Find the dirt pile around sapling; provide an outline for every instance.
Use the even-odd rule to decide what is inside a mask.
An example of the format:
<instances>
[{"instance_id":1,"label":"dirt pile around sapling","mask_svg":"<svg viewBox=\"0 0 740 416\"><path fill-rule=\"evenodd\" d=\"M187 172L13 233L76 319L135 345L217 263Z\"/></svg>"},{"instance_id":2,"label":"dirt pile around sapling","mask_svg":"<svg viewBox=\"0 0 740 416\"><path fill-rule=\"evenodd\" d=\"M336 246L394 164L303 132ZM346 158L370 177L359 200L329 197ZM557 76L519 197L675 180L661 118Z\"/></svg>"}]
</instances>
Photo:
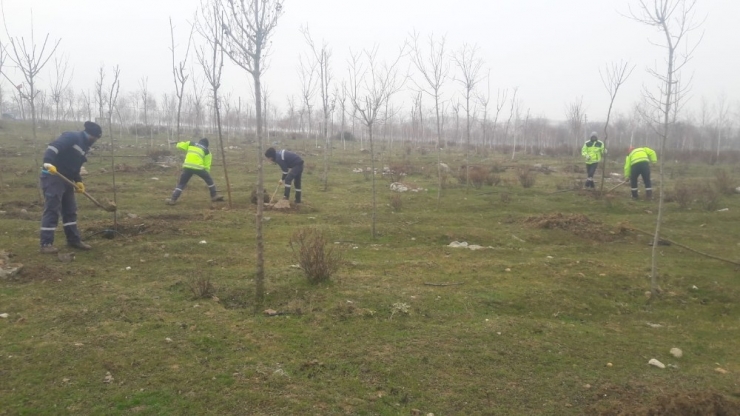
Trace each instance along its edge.
<instances>
[{"instance_id":1,"label":"dirt pile around sapling","mask_svg":"<svg viewBox=\"0 0 740 416\"><path fill-rule=\"evenodd\" d=\"M551 213L541 215L526 217L523 222L528 225L536 228L545 229L561 229L572 233L583 238L599 241L613 241L626 235L628 231L627 227L621 224L615 227L608 226L598 221L591 220L585 214L573 214Z\"/></svg>"},{"instance_id":2,"label":"dirt pile around sapling","mask_svg":"<svg viewBox=\"0 0 740 416\"><path fill-rule=\"evenodd\" d=\"M632 403L599 413L602 416L690 416L701 415L711 416L740 415L740 401L736 399L714 392L703 391L699 392L675 393L661 397L646 405Z\"/></svg>"}]
</instances>

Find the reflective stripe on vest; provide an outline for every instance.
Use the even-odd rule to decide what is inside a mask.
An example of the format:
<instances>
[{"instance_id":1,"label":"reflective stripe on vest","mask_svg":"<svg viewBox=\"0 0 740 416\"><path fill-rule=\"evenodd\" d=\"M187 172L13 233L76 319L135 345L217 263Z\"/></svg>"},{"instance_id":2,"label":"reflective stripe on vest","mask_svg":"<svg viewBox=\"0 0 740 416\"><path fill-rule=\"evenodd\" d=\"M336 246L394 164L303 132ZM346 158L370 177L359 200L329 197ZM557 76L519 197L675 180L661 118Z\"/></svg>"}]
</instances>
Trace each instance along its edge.
<instances>
[{"instance_id":1,"label":"reflective stripe on vest","mask_svg":"<svg viewBox=\"0 0 740 416\"><path fill-rule=\"evenodd\" d=\"M639 149L635 149L629 154L630 160L630 165L633 165L640 162L649 161L649 158L647 152L641 148L637 148Z\"/></svg>"}]
</instances>

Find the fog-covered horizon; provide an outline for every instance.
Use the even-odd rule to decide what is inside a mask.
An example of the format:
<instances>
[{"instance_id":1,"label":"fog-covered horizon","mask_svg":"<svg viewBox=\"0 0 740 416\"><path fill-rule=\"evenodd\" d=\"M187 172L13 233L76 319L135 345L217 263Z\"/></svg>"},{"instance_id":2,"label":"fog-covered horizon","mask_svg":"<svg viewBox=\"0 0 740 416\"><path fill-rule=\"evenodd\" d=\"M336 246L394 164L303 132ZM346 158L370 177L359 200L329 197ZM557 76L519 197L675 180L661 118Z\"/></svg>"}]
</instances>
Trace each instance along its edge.
<instances>
[{"instance_id":1,"label":"fog-covered horizon","mask_svg":"<svg viewBox=\"0 0 740 416\"><path fill-rule=\"evenodd\" d=\"M476 56L483 61L478 93L489 91L494 104L498 90L512 92L516 87L521 114L564 121L567 106L582 99L584 112L592 121L605 118L610 99L599 74L612 62L627 61L636 68L621 90L615 104L615 112L628 113L641 100L643 88L656 90L658 82L646 69L664 70L665 52L660 46L660 32L627 17L637 4L633 1L609 0L573 0L561 1L529 0L494 2L466 0L454 3L407 0L403 1L343 2L333 0L285 1L284 13L270 42L269 65L263 79L271 106L285 112L291 95L300 104L299 56L311 52L300 30L307 25L316 43L325 42L332 51L330 65L336 85L346 79L349 52L378 47L381 57L391 57L415 30L423 41L445 37L447 50L453 53L465 44L478 46ZM122 95L138 92L144 78L154 99L174 90L169 19L174 23L178 60L183 56L190 28L201 1L195 0L176 0L115 2L84 0L57 2L45 0L3 0L4 19L9 35L29 40L32 26L39 47L48 33L50 42L61 40L55 57L67 60L72 72L71 88L78 94L86 90L92 91L101 65L111 80L114 65L120 67ZM740 2L714 0L697 2L696 17L703 22L699 30L689 34L688 45L703 37L683 71L683 79L691 79L691 91L686 96L682 118L697 112L702 103L713 108L723 96L735 119L740 118L740 55L740 31L733 22L740 13ZM221 93L252 101L251 76L227 60ZM442 99L449 104L460 98L464 88L453 79L460 73L452 62L449 79L444 83ZM392 99L395 108L410 109L417 87L410 79ZM192 75L185 93L192 93L196 84L209 89L191 50L188 67ZM53 59L39 76L38 89L48 89L53 77ZM14 84L23 82L19 73L6 65L4 69ZM7 106L11 85L5 78L1 80ZM403 63L413 77L419 77L410 62ZM9 38L3 30L0 37L6 46ZM194 43L203 44L204 40L195 34ZM319 98L316 94L314 107L318 108Z\"/></svg>"}]
</instances>

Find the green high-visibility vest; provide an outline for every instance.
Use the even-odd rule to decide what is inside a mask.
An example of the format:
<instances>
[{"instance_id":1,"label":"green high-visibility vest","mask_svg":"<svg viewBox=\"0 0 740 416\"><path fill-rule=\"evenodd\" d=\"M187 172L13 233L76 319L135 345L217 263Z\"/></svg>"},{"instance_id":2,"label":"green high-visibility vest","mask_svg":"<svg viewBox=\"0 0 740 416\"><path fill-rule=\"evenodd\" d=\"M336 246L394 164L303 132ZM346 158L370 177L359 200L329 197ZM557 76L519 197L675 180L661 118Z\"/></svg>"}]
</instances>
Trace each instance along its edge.
<instances>
[{"instance_id":1,"label":"green high-visibility vest","mask_svg":"<svg viewBox=\"0 0 740 416\"><path fill-rule=\"evenodd\" d=\"M203 170L210 171L212 156L207 147L195 142L185 141L177 143L176 147L182 150L186 151L186 156L182 167L197 170Z\"/></svg>"},{"instance_id":2,"label":"green high-visibility vest","mask_svg":"<svg viewBox=\"0 0 740 416\"><path fill-rule=\"evenodd\" d=\"M657 156L656 152L651 149L646 147L633 149L626 158L624 169L624 174L625 178L629 178L631 173L631 166L637 163L642 162L649 161L653 163L657 163Z\"/></svg>"}]
</instances>

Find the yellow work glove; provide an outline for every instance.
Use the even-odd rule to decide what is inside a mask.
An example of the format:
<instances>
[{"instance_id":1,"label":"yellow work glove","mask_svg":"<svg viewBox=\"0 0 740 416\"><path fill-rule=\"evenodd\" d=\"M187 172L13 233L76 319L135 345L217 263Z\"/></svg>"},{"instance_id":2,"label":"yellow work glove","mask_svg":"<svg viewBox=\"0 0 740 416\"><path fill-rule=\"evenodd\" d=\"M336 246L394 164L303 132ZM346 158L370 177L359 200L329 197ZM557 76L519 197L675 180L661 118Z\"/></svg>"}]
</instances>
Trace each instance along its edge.
<instances>
[{"instance_id":1,"label":"yellow work glove","mask_svg":"<svg viewBox=\"0 0 740 416\"><path fill-rule=\"evenodd\" d=\"M284 185L284 181L282 179L280 180L279 181L279 185Z\"/></svg>"},{"instance_id":2,"label":"yellow work glove","mask_svg":"<svg viewBox=\"0 0 740 416\"><path fill-rule=\"evenodd\" d=\"M43 165L44 169L45 169L52 174L56 174L58 173L56 167L53 165L49 163L44 163Z\"/></svg>"},{"instance_id":3,"label":"yellow work glove","mask_svg":"<svg viewBox=\"0 0 740 416\"><path fill-rule=\"evenodd\" d=\"M84 193L85 191L85 187L83 182L76 182L75 185L75 192L78 193Z\"/></svg>"}]
</instances>

